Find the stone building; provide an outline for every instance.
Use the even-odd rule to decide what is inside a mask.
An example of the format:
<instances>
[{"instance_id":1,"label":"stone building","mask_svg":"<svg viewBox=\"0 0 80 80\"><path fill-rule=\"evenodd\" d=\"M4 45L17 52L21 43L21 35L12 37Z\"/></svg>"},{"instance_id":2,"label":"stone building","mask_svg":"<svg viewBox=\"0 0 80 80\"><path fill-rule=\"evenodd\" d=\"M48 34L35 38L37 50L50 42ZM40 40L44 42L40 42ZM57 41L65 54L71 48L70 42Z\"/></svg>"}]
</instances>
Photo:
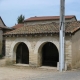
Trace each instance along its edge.
<instances>
[{"instance_id":1,"label":"stone building","mask_svg":"<svg viewBox=\"0 0 80 80\"><path fill-rule=\"evenodd\" d=\"M59 18L58 16L57 21L56 23L56 19L55 17L52 21L52 19L50 16L51 20L50 19L45 17L45 20L43 16L43 18L38 17L34 17L33 21L32 19L30 24L30 20L28 19L24 21L24 26L9 32L5 33L4 36L6 40L6 62L10 64L11 62L11 64L15 64L19 63L22 64L28 64L30 66L34 66L38 67L43 66L50 66L55 67L59 66L57 64L59 61ZM66 37L65 38L65 61L68 69L76 68L80 67L80 22L76 20L76 17L74 16L66 16L65 33ZM37 20L35 19L37 18ZM42 20L44 19L44 21Z\"/></svg>"},{"instance_id":2,"label":"stone building","mask_svg":"<svg viewBox=\"0 0 80 80\"><path fill-rule=\"evenodd\" d=\"M4 57L5 53L5 40L3 36L3 33L7 33L5 32L12 30L6 26L1 17L0 18L0 55L3 55Z\"/></svg>"},{"instance_id":3,"label":"stone building","mask_svg":"<svg viewBox=\"0 0 80 80\"><path fill-rule=\"evenodd\" d=\"M36 17L31 17L27 19L24 20L24 26L29 25L42 24L43 24L46 23L44 24L54 22L59 23L59 18L61 17L57 16L44 16L40 17L34 16ZM67 15L69 16L65 16L65 20L66 22L77 21L76 17L74 16L76 15Z\"/></svg>"},{"instance_id":4,"label":"stone building","mask_svg":"<svg viewBox=\"0 0 80 80\"><path fill-rule=\"evenodd\" d=\"M24 26L29 25L42 24L44 24L54 22L59 23L59 18L61 17L57 16L44 16L40 17L34 16L36 17L31 17L27 19L24 20L24 23L17 24L12 27L13 29L17 29ZM65 16L65 20L66 22L77 21L77 20L75 16L76 15L68 15L70 16Z\"/></svg>"}]
</instances>

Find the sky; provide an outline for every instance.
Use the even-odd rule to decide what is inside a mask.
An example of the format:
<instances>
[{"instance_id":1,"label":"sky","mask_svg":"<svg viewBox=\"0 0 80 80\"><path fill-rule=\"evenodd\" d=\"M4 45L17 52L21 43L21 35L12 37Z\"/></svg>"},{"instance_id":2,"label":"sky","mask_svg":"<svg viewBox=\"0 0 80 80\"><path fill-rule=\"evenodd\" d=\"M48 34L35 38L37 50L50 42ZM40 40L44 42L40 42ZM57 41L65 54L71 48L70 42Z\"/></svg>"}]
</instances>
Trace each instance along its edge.
<instances>
[{"instance_id":1,"label":"sky","mask_svg":"<svg viewBox=\"0 0 80 80\"><path fill-rule=\"evenodd\" d=\"M1 16L3 20L6 25L6 26L11 27L15 25L16 23L17 25L17 20L18 16L22 15L21 14L25 16L25 19L36 16L59 16L60 14L60 0L0 0L0 16ZM80 21L80 0L65 0L65 15L75 15L78 21L79 19Z\"/></svg>"}]
</instances>

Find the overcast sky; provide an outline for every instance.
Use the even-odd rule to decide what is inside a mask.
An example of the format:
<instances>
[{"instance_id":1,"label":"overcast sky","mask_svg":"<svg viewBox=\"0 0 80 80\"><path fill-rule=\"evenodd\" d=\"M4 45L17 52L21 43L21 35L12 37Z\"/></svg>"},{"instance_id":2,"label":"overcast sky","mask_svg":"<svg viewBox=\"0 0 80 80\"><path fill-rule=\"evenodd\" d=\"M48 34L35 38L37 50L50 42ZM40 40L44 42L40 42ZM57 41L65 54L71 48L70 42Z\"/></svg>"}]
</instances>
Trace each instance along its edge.
<instances>
[{"instance_id":1,"label":"overcast sky","mask_svg":"<svg viewBox=\"0 0 80 80\"><path fill-rule=\"evenodd\" d=\"M59 16L60 14L60 0L0 0L0 15L2 18L5 24L9 27L13 26L13 24L14 26L16 22L17 24L17 17L22 14L23 15L25 16L25 19L30 17L37 16ZM75 15L79 21L80 19L80 0L65 0L65 5L66 3L65 8L65 15Z\"/></svg>"}]
</instances>

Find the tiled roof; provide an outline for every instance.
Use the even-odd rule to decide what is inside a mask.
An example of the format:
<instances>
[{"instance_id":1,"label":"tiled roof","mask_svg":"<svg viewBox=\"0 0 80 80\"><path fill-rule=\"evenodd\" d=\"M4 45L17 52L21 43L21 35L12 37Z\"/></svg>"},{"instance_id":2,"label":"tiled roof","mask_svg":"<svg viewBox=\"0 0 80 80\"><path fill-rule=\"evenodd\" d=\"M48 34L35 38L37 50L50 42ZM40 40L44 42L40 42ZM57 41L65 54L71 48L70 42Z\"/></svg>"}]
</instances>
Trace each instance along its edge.
<instances>
[{"instance_id":1,"label":"tiled roof","mask_svg":"<svg viewBox=\"0 0 80 80\"><path fill-rule=\"evenodd\" d=\"M16 25L12 27L12 28L16 29L24 26L24 24L16 24Z\"/></svg>"},{"instance_id":2,"label":"tiled roof","mask_svg":"<svg viewBox=\"0 0 80 80\"><path fill-rule=\"evenodd\" d=\"M59 23L50 23L48 24L42 24L30 25L22 27L12 31L6 33L3 35L12 35L19 34L17 35L22 34L24 34L22 35L27 34L37 34L50 33L54 33L52 34L57 33L59 33ZM80 22L78 21L74 21L76 22L67 22L65 25L65 33L71 33L71 34L80 29Z\"/></svg>"},{"instance_id":3,"label":"tiled roof","mask_svg":"<svg viewBox=\"0 0 80 80\"><path fill-rule=\"evenodd\" d=\"M34 16L36 17L31 17L25 20L24 21L24 22L29 21L35 21L48 20L56 20L60 18L60 16L44 16L40 17ZM69 15L64 17L66 18L64 19L72 19L74 16L75 18L76 19L75 15Z\"/></svg>"}]
</instances>

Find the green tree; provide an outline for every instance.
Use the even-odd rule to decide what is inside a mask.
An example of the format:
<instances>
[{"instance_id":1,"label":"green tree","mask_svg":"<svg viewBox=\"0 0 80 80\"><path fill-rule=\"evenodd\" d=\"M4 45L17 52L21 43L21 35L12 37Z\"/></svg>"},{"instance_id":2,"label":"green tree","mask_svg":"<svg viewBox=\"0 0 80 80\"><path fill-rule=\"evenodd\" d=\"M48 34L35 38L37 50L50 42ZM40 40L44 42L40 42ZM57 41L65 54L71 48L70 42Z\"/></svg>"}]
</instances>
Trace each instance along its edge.
<instances>
[{"instance_id":1,"label":"green tree","mask_svg":"<svg viewBox=\"0 0 80 80\"><path fill-rule=\"evenodd\" d=\"M23 22L25 18L22 14L19 16L18 16L17 21L18 25L20 23L24 23Z\"/></svg>"}]
</instances>

